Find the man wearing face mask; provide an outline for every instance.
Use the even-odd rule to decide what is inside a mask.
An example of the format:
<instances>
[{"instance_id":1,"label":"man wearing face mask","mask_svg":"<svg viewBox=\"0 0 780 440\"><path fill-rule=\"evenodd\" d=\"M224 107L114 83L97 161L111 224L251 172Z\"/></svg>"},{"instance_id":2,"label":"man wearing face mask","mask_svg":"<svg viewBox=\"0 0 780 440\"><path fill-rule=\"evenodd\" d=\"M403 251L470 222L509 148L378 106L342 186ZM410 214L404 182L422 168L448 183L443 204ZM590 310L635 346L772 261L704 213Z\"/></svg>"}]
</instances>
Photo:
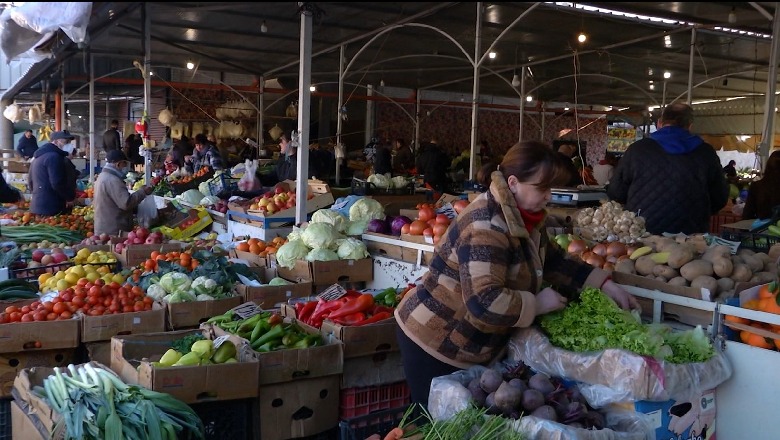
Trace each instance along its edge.
<instances>
[{"instance_id":1,"label":"man wearing face mask","mask_svg":"<svg viewBox=\"0 0 780 440\"><path fill-rule=\"evenodd\" d=\"M107 163L95 181L93 202L94 210L94 234L99 235L105 233L111 235L116 235L121 231L132 231L134 214L136 208L146 196L152 193L153 187L146 186L132 193L128 191L124 178L130 166L130 161L124 153L118 150L112 150L107 153Z\"/></svg>"},{"instance_id":2,"label":"man wearing face mask","mask_svg":"<svg viewBox=\"0 0 780 440\"><path fill-rule=\"evenodd\" d=\"M32 197L29 211L34 214L50 216L66 212L75 199L76 183L78 172L76 168L68 158L68 154L61 149L75 138L66 130L54 132L50 138L50 142L45 144L34 152L29 174L29 186L32 190Z\"/></svg>"}]
</instances>

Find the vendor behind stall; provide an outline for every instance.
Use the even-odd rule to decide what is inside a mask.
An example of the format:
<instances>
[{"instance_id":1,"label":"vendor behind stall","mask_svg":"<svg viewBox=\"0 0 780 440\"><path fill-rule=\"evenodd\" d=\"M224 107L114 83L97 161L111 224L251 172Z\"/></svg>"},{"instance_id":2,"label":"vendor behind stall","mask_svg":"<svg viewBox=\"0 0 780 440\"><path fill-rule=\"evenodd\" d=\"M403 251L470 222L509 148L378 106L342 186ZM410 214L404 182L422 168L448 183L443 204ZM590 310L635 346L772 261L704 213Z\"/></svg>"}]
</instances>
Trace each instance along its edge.
<instances>
[{"instance_id":1,"label":"vendor behind stall","mask_svg":"<svg viewBox=\"0 0 780 440\"><path fill-rule=\"evenodd\" d=\"M134 210L147 195L151 194L154 189L150 186L146 186L132 193L128 192L124 179L129 167L130 161L124 153L118 150L110 150L107 155L107 163L98 176L95 185L93 205L94 209L94 234L99 235L105 233L111 235L116 235L121 231L131 231L133 227Z\"/></svg>"},{"instance_id":2,"label":"vendor behind stall","mask_svg":"<svg viewBox=\"0 0 780 440\"><path fill-rule=\"evenodd\" d=\"M195 136L195 150L191 156L184 156L184 162L189 172L193 173L204 167L208 167L213 170L220 170L224 168L224 162L216 146L210 143L205 135L201 133Z\"/></svg>"}]
</instances>

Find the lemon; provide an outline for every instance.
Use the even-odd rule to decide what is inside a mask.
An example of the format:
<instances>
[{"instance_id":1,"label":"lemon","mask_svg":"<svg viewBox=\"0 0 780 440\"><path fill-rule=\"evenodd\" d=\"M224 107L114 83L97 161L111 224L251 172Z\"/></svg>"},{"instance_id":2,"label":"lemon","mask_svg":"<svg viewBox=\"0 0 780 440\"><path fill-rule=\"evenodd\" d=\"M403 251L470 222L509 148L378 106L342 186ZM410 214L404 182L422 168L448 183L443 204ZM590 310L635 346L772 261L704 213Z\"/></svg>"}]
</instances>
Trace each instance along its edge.
<instances>
[{"instance_id":1,"label":"lemon","mask_svg":"<svg viewBox=\"0 0 780 440\"><path fill-rule=\"evenodd\" d=\"M109 274L111 273L107 274L106 274L101 277L106 284L108 284L112 282L113 280L113 274Z\"/></svg>"},{"instance_id":2,"label":"lemon","mask_svg":"<svg viewBox=\"0 0 780 440\"><path fill-rule=\"evenodd\" d=\"M59 271L53 276L58 280L62 280L67 275L66 271Z\"/></svg>"},{"instance_id":3,"label":"lemon","mask_svg":"<svg viewBox=\"0 0 780 440\"><path fill-rule=\"evenodd\" d=\"M96 272L90 272L86 274L85 278L89 280L87 281L93 282L100 278L100 275Z\"/></svg>"},{"instance_id":4,"label":"lemon","mask_svg":"<svg viewBox=\"0 0 780 440\"><path fill-rule=\"evenodd\" d=\"M38 277L38 281L39 285L45 285L47 281L51 278L52 278L52 274L50 273L43 273Z\"/></svg>"},{"instance_id":5,"label":"lemon","mask_svg":"<svg viewBox=\"0 0 780 440\"><path fill-rule=\"evenodd\" d=\"M74 273L69 273L71 274L66 275L64 279L64 281L68 282L71 286L76 285L80 278L81 277Z\"/></svg>"},{"instance_id":6,"label":"lemon","mask_svg":"<svg viewBox=\"0 0 780 440\"><path fill-rule=\"evenodd\" d=\"M69 288L71 286L66 280L62 279L58 281L57 280L56 289L58 291L62 291Z\"/></svg>"},{"instance_id":7,"label":"lemon","mask_svg":"<svg viewBox=\"0 0 780 440\"><path fill-rule=\"evenodd\" d=\"M92 265L86 265L82 267L86 275L87 274L92 273L96 273L97 271L96 267Z\"/></svg>"},{"instance_id":8,"label":"lemon","mask_svg":"<svg viewBox=\"0 0 780 440\"><path fill-rule=\"evenodd\" d=\"M85 276L86 274L85 268L81 265L80 264L74 266L70 268L70 272L80 278Z\"/></svg>"},{"instance_id":9,"label":"lemon","mask_svg":"<svg viewBox=\"0 0 780 440\"><path fill-rule=\"evenodd\" d=\"M77 252L76 256L81 259L85 259L89 257L91 253L91 251L90 250L86 248L82 248Z\"/></svg>"}]
</instances>

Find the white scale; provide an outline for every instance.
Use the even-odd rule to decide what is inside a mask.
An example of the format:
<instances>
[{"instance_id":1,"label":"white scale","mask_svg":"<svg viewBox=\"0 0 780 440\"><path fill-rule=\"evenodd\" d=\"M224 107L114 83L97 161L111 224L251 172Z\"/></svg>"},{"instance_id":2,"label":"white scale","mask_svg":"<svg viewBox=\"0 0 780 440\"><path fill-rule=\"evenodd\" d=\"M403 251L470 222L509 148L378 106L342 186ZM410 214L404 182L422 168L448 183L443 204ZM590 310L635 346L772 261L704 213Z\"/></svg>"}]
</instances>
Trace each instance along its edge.
<instances>
[{"instance_id":1,"label":"white scale","mask_svg":"<svg viewBox=\"0 0 780 440\"><path fill-rule=\"evenodd\" d=\"M581 206L598 205L600 201L608 199L605 189L602 187L594 187L573 188L553 188L551 191L551 199L550 204L568 206Z\"/></svg>"}]
</instances>

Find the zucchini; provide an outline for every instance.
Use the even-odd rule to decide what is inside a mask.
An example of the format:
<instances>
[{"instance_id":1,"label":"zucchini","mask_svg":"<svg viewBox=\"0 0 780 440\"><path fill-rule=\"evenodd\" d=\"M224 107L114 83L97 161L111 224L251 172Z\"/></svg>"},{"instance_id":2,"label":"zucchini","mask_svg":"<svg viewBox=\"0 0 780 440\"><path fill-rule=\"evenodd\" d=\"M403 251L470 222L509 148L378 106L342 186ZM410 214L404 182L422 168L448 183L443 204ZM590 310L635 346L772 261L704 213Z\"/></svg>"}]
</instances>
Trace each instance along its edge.
<instances>
[{"instance_id":1,"label":"zucchini","mask_svg":"<svg viewBox=\"0 0 780 440\"><path fill-rule=\"evenodd\" d=\"M8 288L14 288L31 289L37 291L35 285L26 280L22 279L10 279L8 280L0 281L0 291L4 290Z\"/></svg>"},{"instance_id":2,"label":"zucchini","mask_svg":"<svg viewBox=\"0 0 780 440\"><path fill-rule=\"evenodd\" d=\"M26 290L4 290L0 292L0 300L26 299L37 299L41 297L37 294Z\"/></svg>"}]
</instances>

